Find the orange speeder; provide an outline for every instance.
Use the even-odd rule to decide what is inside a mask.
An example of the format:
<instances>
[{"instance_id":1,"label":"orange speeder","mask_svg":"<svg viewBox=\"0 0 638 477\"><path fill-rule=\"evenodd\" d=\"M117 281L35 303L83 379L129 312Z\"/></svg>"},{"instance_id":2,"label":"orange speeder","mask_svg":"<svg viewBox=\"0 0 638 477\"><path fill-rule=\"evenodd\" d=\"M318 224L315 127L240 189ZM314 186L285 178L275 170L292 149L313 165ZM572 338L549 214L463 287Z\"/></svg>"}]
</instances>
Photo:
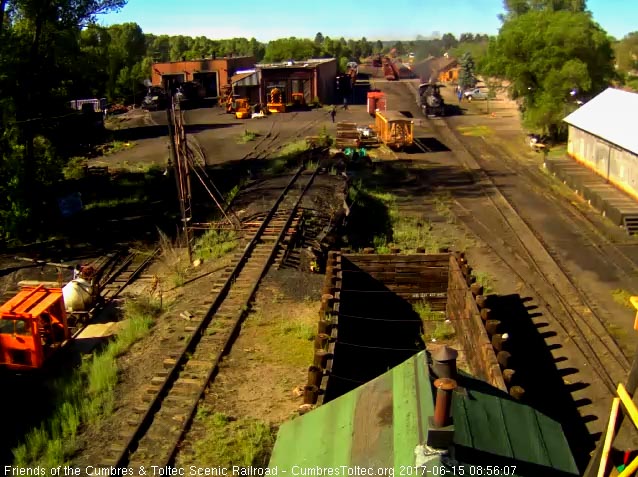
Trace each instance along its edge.
<instances>
[{"instance_id":1,"label":"orange speeder","mask_svg":"<svg viewBox=\"0 0 638 477\"><path fill-rule=\"evenodd\" d=\"M12 298L0 306L0 366L17 371L28 371L42 368L46 359L62 346L70 337L62 288L49 288L42 285L23 288Z\"/></svg>"}]
</instances>

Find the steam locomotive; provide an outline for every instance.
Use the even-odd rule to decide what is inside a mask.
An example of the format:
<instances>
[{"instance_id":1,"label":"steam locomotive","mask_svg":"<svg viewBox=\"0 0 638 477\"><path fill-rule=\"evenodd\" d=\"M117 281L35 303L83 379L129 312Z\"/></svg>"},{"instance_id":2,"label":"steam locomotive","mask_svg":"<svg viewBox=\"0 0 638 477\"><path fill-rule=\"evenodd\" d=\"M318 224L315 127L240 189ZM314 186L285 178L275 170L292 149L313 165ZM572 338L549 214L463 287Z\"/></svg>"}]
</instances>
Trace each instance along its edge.
<instances>
[{"instance_id":1,"label":"steam locomotive","mask_svg":"<svg viewBox=\"0 0 638 477\"><path fill-rule=\"evenodd\" d=\"M435 83L424 83L419 86L418 92L417 103L423 114L427 117L434 115L435 116L445 116L445 104L440 92L440 86Z\"/></svg>"}]
</instances>

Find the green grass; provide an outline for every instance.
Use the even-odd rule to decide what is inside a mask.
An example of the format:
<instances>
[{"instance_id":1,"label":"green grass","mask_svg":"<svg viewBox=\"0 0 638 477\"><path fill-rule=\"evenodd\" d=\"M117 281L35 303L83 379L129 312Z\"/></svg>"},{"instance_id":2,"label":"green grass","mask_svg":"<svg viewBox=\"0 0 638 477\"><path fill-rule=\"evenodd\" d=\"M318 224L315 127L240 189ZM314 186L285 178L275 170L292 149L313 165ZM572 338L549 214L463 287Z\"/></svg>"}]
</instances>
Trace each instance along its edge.
<instances>
[{"instance_id":1,"label":"green grass","mask_svg":"<svg viewBox=\"0 0 638 477\"><path fill-rule=\"evenodd\" d=\"M101 209L112 208L120 206L127 205L136 204L148 200L147 197L132 196L130 197L126 197L114 199L108 199L97 201L84 205L84 210Z\"/></svg>"},{"instance_id":2,"label":"green grass","mask_svg":"<svg viewBox=\"0 0 638 477\"><path fill-rule=\"evenodd\" d=\"M435 329L429 335L431 340L439 341L452 339L456 333L452 324L446 321L437 323Z\"/></svg>"},{"instance_id":3,"label":"green grass","mask_svg":"<svg viewBox=\"0 0 638 477\"><path fill-rule=\"evenodd\" d=\"M413 310L417 313L423 322L440 321L445 321L445 313L441 311L433 311L429 302L425 300L420 301L412 305Z\"/></svg>"},{"instance_id":4,"label":"green grass","mask_svg":"<svg viewBox=\"0 0 638 477\"><path fill-rule=\"evenodd\" d=\"M253 141L258 137L258 133L251 131L250 131L246 129L239 137L237 141L238 143L243 144Z\"/></svg>"},{"instance_id":5,"label":"green grass","mask_svg":"<svg viewBox=\"0 0 638 477\"><path fill-rule=\"evenodd\" d=\"M203 438L195 441L192 447L180 454L178 466L183 467L194 465L201 467L229 467L234 465L243 466L266 467L271 453L275 438L275 430L267 423L259 420L243 418L238 419L232 418L222 413L214 412L209 408L203 406L198 409L195 419L195 423L201 425L206 430Z\"/></svg>"},{"instance_id":6,"label":"green grass","mask_svg":"<svg viewBox=\"0 0 638 477\"><path fill-rule=\"evenodd\" d=\"M446 222L452 224L456 222L456 217L450 205L452 203L453 199L449 192L445 192L437 195L434 199L436 212L442 217L446 219Z\"/></svg>"},{"instance_id":7,"label":"green grass","mask_svg":"<svg viewBox=\"0 0 638 477\"><path fill-rule=\"evenodd\" d=\"M476 126L464 126L458 127L459 133L460 131L462 135L476 137L481 137L488 136L493 134L493 130L489 127L484 125L478 125Z\"/></svg>"},{"instance_id":8,"label":"green grass","mask_svg":"<svg viewBox=\"0 0 638 477\"><path fill-rule=\"evenodd\" d=\"M282 148L279 152L278 156L283 158L292 157L300 154L308 150L309 150L309 146L305 140L299 140L288 143L282 147Z\"/></svg>"},{"instance_id":9,"label":"green grass","mask_svg":"<svg viewBox=\"0 0 638 477\"><path fill-rule=\"evenodd\" d=\"M233 231L225 230L215 230L213 229L208 231L195 242L194 249L195 257L201 260L213 260L222 257L235 249L238 243L235 233Z\"/></svg>"},{"instance_id":10,"label":"green grass","mask_svg":"<svg viewBox=\"0 0 638 477\"><path fill-rule=\"evenodd\" d=\"M236 197L240 190L240 185L235 185L227 194L225 200L226 205L227 205L231 204L235 197Z\"/></svg>"},{"instance_id":11,"label":"green grass","mask_svg":"<svg viewBox=\"0 0 638 477\"><path fill-rule=\"evenodd\" d=\"M124 354L135 343L148 334L156 317L162 312L161 307L152 300L142 298L126 305L124 314L125 320L114 340L110 342L103 351L95 354L85 361L68 375L58 379L52 383L55 399L55 410L49 419L27 433L23 443L12 450L15 466L26 467L42 466L49 468L66 464L78 450L77 434L82 425L95 425L113 412L115 401L115 388L118 381L118 370L116 358Z\"/></svg>"},{"instance_id":12,"label":"green grass","mask_svg":"<svg viewBox=\"0 0 638 477\"><path fill-rule=\"evenodd\" d=\"M130 141L120 141L116 140L111 142L98 146L97 150L103 154L101 155L107 155L116 153L122 150L129 149L137 143Z\"/></svg>"},{"instance_id":13,"label":"green grass","mask_svg":"<svg viewBox=\"0 0 638 477\"><path fill-rule=\"evenodd\" d=\"M630 292L624 289L616 289L612 291L612 296L615 302L628 308L633 309L634 308L630 301L630 297L635 295Z\"/></svg>"},{"instance_id":14,"label":"green grass","mask_svg":"<svg viewBox=\"0 0 638 477\"><path fill-rule=\"evenodd\" d=\"M476 283L482 284L483 288L483 295L488 295L494 292L493 283L493 279L489 274L482 272L475 272L474 275L476 279Z\"/></svg>"}]
</instances>

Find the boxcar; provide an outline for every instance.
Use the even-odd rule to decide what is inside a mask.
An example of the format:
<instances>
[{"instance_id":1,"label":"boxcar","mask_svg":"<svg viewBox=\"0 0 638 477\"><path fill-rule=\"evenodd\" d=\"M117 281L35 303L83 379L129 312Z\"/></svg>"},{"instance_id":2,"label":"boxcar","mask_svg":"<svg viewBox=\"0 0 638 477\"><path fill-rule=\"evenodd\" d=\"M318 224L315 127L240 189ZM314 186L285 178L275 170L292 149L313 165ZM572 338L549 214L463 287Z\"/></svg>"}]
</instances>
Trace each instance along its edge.
<instances>
[{"instance_id":1,"label":"boxcar","mask_svg":"<svg viewBox=\"0 0 638 477\"><path fill-rule=\"evenodd\" d=\"M375 129L380 140L389 147L396 149L412 146L414 137L414 125L412 120L401 113L397 111L377 111L375 121Z\"/></svg>"}]
</instances>

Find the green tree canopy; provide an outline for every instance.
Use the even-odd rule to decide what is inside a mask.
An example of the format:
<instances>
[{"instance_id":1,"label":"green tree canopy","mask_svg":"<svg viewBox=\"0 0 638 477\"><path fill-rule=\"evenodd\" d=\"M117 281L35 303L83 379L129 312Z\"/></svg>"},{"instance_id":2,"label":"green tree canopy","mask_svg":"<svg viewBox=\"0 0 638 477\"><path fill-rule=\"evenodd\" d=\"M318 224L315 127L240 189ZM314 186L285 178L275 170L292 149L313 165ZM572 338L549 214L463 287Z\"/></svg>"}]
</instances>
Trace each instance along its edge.
<instances>
[{"instance_id":1,"label":"green tree canopy","mask_svg":"<svg viewBox=\"0 0 638 477\"><path fill-rule=\"evenodd\" d=\"M530 11L506 22L501 29L498 38L490 43L485 68L486 73L509 79L512 83L512 96L524 98L524 119L529 127L556 134L563 130L562 120L570 111L572 107L570 92L576 87L584 96L592 96L603 90L614 76L613 52L606 32L593 22L589 14L564 11Z\"/></svg>"}]
</instances>

